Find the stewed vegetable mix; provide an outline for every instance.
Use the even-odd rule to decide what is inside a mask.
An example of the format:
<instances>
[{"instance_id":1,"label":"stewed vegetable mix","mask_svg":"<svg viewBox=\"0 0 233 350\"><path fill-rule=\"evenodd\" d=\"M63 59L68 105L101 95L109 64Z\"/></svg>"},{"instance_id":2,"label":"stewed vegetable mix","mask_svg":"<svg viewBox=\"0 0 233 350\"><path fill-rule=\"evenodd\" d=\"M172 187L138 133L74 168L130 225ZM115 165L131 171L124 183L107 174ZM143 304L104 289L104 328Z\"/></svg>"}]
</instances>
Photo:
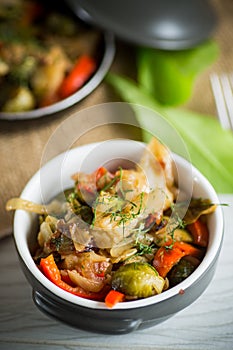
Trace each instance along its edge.
<instances>
[{"instance_id":1,"label":"stewed vegetable mix","mask_svg":"<svg viewBox=\"0 0 233 350\"><path fill-rule=\"evenodd\" d=\"M47 206L39 205L17 198L10 200L7 205L8 210L19 208L36 212L39 216L38 248L33 257L40 270L53 282L62 289L81 297L105 302L108 307L113 307L116 303L150 297L160 293L178 284L190 275L201 262L205 254L208 244L209 233L207 223L207 217L215 210L216 205L210 202L208 198L194 198L178 201L178 194L180 190L176 185L173 172L173 161L167 148L154 138L147 147L139 163L133 169L126 169L118 168L110 171L104 167L99 168L90 174L79 172L73 175L74 186L65 193L65 201L61 202L59 196Z\"/></svg>"},{"instance_id":2,"label":"stewed vegetable mix","mask_svg":"<svg viewBox=\"0 0 233 350\"><path fill-rule=\"evenodd\" d=\"M91 77L97 69L101 55L101 35L98 31L84 25L65 8L63 8L60 2L56 3L40 0L1 0L0 5L0 88L1 92L0 99L0 112L17 112L28 111L53 104L71 95L81 88Z\"/></svg>"}]
</instances>

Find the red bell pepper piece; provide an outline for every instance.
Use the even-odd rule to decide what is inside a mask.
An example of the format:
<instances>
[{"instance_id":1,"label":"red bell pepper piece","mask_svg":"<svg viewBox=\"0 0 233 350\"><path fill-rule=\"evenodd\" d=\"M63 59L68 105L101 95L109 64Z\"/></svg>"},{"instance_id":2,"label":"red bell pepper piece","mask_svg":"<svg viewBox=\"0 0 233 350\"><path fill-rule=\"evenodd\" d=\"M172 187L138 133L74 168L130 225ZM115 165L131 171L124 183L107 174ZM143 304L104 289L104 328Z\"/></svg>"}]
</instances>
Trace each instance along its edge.
<instances>
[{"instance_id":1,"label":"red bell pepper piece","mask_svg":"<svg viewBox=\"0 0 233 350\"><path fill-rule=\"evenodd\" d=\"M114 290L110 290L106 296L105 299L105 303L107 307L111 308L119 302L122 302L124 300L125 296L124 294L118 291Z\"/></svg>"},{"instance_id":2,"label":"red bell pepper piece","mask_svg":"<svg viewBox=\"0 0 233 350\"><path fill-rule=\"evenodd\" d=\"M192 235L194 244L195 244L199 245L203 247L207 247L209 238L209 233L208 229L207 224L202 221L199 219L194 222L186 226L187 229L191 234Z\"/></svg>"},{"instance_id":3,"label":"red bell pepper piece","mask_svg":"<svg viewBox=\"0 0 233 350\"><path fill-rule=\"evenodd\" d=\"M73 68L69 73L64 79L59 89L59 96L63 99L69 96L74 93L80 88L81 88L94 72L96 69L96 64L95 60L91 57L87 55L82 55L76 62Z\"/></svg>"},{"instance_id":4,"label":"red bell pepper piece","mask_svg":"<svg viewBox=\"0 0 233 350\"><path fill-rule=\"evenodd\" d=\"M107 173L107 169L104 167L99 167L96 171L95 173L94 171L96 178L96 182L103 176Z\"/></svg>"},{"instance_id":5,"label":"red bell pepper piece","mask_svg":"<svg viewBox=\"0 0 233 350\"><path fill-rule=\"evenodd\" d=\"M67 283L62 280L60 272L54 260L54 258L52 254L51 253L48 257L44 258L41 259L40 263L40 267L45 276L52 282L59 287L64 290L75 295L83 298L102 301L106 295L106 290L100 291L99 293L89 292L84 291L81 287L73 287Z\"/></svg>"},{"instance_id":6,"label":"red bell pepper piece","mask_svg":"<svg viewBox=\"0 0 233 350\"><path fill-rule=\"evenodd\" d=\"M174 265L178 263L181 258L187 255L190 255L195 257L200 258L202 254L201 250L195 247L190 244L183 242L181 242L175 241L171 247L163 246L159 248L154 257L153 264L154 267L157 271L161 277L165 278L168 273L172 268Z\"/></svg>"}]
</instances>

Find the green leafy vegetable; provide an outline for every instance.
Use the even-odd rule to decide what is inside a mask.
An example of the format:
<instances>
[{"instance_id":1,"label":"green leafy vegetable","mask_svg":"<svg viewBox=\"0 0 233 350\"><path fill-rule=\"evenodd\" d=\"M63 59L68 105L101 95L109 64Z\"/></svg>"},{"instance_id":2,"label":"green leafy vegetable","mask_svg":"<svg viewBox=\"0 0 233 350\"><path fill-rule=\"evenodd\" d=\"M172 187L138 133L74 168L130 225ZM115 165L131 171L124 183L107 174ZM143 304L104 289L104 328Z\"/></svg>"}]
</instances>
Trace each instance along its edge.
<instances>
[{"instance_id":1,"label":"green leafy vegetable","mask_svg":"<svg viewBox=\"0 0 233 350\"><path fill-rule=\"evenodd\" d=\"M121 77L110 72L107 77L107 81L115 88L123 100L130 103L144 106L158 113L176 129L186 144L192 162L209 180L218 192L223 193L233 193L233 133L222 129L218 121L214 118L210 116L179 108L174 108L161 106L153 96L146 91L143 87L139 86L134 82L127 78ZM140 112L136 116L143 130L143 140L147 143L152 134L156 134L158 130L154 119L154 115L150 114L146 117Z\"/></svg>"},{"instance_id":2,"label":"green leafy vegetable","mask_svg":"<svg viewBox=\"0 0 233 350\"><path fill-rule=\"evenodd\" d=\"M215 42L209 41L192 49L179 51L170 51L158 50L150 48L140 48L137 55L138 75L138 82L148 92L153 95L158 102L164 105L179 105L187 101L190 97L192 93L194 83L197 75L213 62L216 58L218 54L218 47Z\"/></svg>"}]
</instances>

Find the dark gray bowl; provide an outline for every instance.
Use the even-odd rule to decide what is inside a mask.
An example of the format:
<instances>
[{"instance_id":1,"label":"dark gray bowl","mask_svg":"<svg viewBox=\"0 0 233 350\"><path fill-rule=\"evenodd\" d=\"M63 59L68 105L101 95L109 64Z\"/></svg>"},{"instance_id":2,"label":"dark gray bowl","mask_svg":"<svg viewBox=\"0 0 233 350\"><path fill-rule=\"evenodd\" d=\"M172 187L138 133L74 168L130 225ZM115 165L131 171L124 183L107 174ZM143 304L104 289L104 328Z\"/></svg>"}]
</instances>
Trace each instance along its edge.
<instances>
[{"instance_id":1,"label":"dark gray bowl","mask_svg":"<svg viewBox=\"0 0 233 350\"><path fill-rule=\"evenodd\" d=\"M106 74L109 70L113 61L115 53L115 40L113 35L109 32L103 32L102 36L103 44L103 49L102 57L100 61L99 65L95 73L89 81L80 89L76 92L70 96L58 102L46 107L40 108L25 112L9 113L4 112L0 112L0 120L2 119L11 121L18 120L29 119L33 119L56 113L65 109L77 103L86 97L92 92L94 91L104 78Z\"/></svg>"},{"instance_id":2,"label":"dark gray bowl","mask_svg":"<svg viewBox=\"0 0 233 350\"><path fill-rule=\"evenodd\" d=\"M194 272L186 279L176 286L158 295L143 299L119 303L112 309L108 309L104 303L81 298L64 291L51 282L42 274L33 261L31 253L35 244L37 232L35 226L37 221L35 216L21 210L16 211L14 219L14 238L23 271L32 287L34 301L40 310L53 317L69 325L88 331L101 333L116 334L128 333L138 329L148 328L164 321L190 305L198 298L207 287L213 278L222 243L223 233L223 217L221 208L219 205L216 210L208 219L208 225L210 233L209 245L204 259ZM48 201L53 198L55 194L71 186L70 175L79 170L83 161L88 154L100 144L96 143L72 149L67 153L62 154L54 158L41 168L26 185L21 197L42 204L42 191L46 192ZM193 195L197 197L209 198L213 203L219 203L218 198L212 186L202 174L187 161L179 156L174 156L179 175L179 181L185 191L190 190L190 176L192 177L193 189ZM144 144L130 140L113 140L107 142L107 147L101 149L101 155L94 157L92 166L94 171L98 164L102 164L110 159L127 159L138 161ZM40 180L46 179L45 187L41 191ZM190 166L192 170L190 175Z\"/></svg>"}]
</instances>

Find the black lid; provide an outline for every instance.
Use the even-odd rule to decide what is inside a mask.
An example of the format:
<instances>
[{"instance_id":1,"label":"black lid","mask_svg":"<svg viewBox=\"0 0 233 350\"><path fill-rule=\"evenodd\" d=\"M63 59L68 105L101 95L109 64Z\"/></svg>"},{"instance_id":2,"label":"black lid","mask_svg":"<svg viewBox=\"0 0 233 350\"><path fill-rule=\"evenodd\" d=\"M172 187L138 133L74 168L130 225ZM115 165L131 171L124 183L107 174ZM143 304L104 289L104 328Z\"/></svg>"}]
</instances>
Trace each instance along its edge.
<instances>
[{"instance_id":1,"label":"black lid","mask_svg":"<svg viewBox=\"0 0 233 350\"><path fill-rule=\"evenodd\" d=\"M216 24L216 17L212 7L207 0L113 0L103 0L99 1L93 0L65 0L74 12L85 20L93 23L106 30L111 31L117 36L131 42L140 45L163 49L174 50L186 49L194 46L206 39L210 36Z\"/></svg>"}]
</instances>

